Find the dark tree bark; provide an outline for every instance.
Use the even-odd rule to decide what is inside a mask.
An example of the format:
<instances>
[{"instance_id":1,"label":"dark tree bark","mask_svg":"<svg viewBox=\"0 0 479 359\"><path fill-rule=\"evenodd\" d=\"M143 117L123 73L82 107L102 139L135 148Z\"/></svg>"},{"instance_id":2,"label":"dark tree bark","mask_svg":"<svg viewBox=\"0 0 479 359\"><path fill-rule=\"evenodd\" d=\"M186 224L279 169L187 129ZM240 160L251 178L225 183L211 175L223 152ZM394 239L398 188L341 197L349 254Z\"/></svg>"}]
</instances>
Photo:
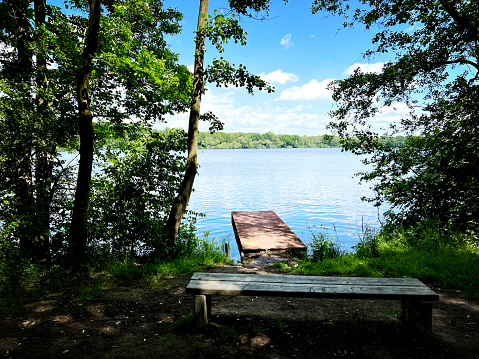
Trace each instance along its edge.
<instances>
[{"instance_id":1,"label":"dark tree bark","mask_svg":"<svg viewBox=\"0 0 479 359\"><path fill-rule=\"evenodd\" d=\"M34 258L41 260L49 260L50 207L52 198L51 188L53 165L53 154L54 148L50 148L52 145L48 143L46 127L46 111L47 101L44 96L47 89L47 75L46 50L40 45L36 54L36 112L38 116L37 121L39 131L35 151L35 180L36 202L36 220L35 231L33 240L34 254ZM41 44L43 36L42 28L45 23L46 13L46 0L34 0L36 39L37 44Z\"/></svg>"},{"instance_id":2,"label":"dark tree bark","mask_svg":"<svg viewBox=\"0 0 479 359\"><path fill-rule=\"evenodd\" d=\"M178 194L172 206L166 225L168 240L167 246L173 246L177 236L182 219L189 201L197 171L198 133L200 113L201 95L203 86L205 34L203 29L206 24L208 9L208 0L201 0L200 4L197 29L195 57L193 92L189 118L188 137L188 155L184 179L180 186Z\"/></svg>"},{"instance_id":3,"label":"dark tree bark","mask_svg":"<svg viewBox=\"0 0 479 359\"><path fill-rule=\"evenodd\" d=\"M29 85L32 73L31 30L27 15L29 1L23 0L11 3L11 16L16 27L17 58L15 66L15 75L14 82L19 85L18 88L22 93L21 95L24 100L21 105L24 109L15 114L19 118L14 119L19 125L20 136L23 137L21 141L17 141L14 150L16 155L15 166L15 191L18 203L18 233L20 244L21 253L24 258L31 258L33 254L32 225L33 204L32 181L32 155L31 140L25 129L28 119L20 117L24 113L31 110L31 105L30 101L31 95Z\"/></svg>"},{"instance_id":4,"label":"dark tree bark","mask_svg":"<svg viewBox=\"0 0 479 359\"><path fill-rule=\"evenodd\" d=\"M77 97L79 113L78 121L80 141L80 157L77 181L69 240L69 257L70 265L79 270L83 268L82 265L86 264L87 228L87 214L90 192L93 155L94 134L93 130L90 94L89 81L92 69L92 60L97 49L100 18L101 0L90 0L89 27L88 25L85 47L82 54L82 62L77 74Z\"/></svg>"}]
</instances>

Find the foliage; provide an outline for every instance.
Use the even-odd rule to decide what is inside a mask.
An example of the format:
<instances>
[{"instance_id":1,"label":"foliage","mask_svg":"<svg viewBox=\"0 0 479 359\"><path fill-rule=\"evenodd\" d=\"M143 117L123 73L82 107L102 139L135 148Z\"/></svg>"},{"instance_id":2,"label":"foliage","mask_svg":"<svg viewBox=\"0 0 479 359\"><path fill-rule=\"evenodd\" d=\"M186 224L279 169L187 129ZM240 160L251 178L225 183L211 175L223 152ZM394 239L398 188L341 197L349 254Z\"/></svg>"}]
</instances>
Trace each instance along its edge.
<instances>
[{"instance_id":1,"label":"foliage","mask_svg":"<svg viewBox=\"0 0 479 359\"><path fill-rule=\"evenodd\" d=\"M263 134L259 133L236 133L214 132L215 133L200 132L198 138L199 148L221 149L244 148L320 148L341 147L340 138L336 136L325 135L313 136L285 135L279 135L268 132ZM401 146L407 138L400 136L394 137L384 137L381 142L390 146Z\"/></svg>"},{"instance_id":2,"label":"foliage","mask_svg":"<svg viewBox=\"0 0 479 359\"><path fill-rule=\"evenodd\" d=\"M370 59L375 55L391 52L397 57L385 65L379 73L366 73L358 69L347 79L335 81L331 84L334 99L339 106L330 114L337 120L330 125L341 137L344 148L358 154L370 154L366 162L374 165L374 171L361 174L361 179L374 182L376 196L368 200L376 203L389 202L393 210L388 213L391 224L413 226L422 220L437 220L442 225L453 225L464 228L470 225L470 221L478 217L479 177L478 166L479 152L478 120L479 94L479 8L472 1L398 1L394 0L362 1L363 6L353 10L348 1L314 0L313 11L326 11L345 17L344 26L363 25L368 29L378 29L372 41L375 47L365 52L365 58ZM377 141L381 134L372 125L371 119L385 109L394 106L408 107L410 113L387 129L391 133L404 133L412 136L401 149L385 146Z\"/></svg>"},{"instance_id":3,"label":"foliage","mask_svg":"<svg viewBox=\"0 0 479 359\"><path fill-rule=\"evenodd\" d=\"M355 255L361 258L375 257L379 257L379 237L376 232L374 228L366 224L366 225L362 227L361 233L358 233L358 243L351 248L355 251Z\"/></svg>"},{"instance_id":4,"label":"foliage","mask_svg":"<svg viewBox=\"0 0 479 359\"><path fill-rule=\"evenodd\" d=\"M254 12L269 11L269 6L270 0L229 0L230 7L242 15L250 15L249 11L253 10Z\"/></svg>"},{"instance_id":5,"label":"foliage","mask_svg":"<svg viewBox=\"0 0 479 359\"><path fill-rule=\"evenodd\" d=\"M270 132L264 134L254 133L232 133L216 132L212 134L200 131L198 140L200 148L224 148L275 148L290 147L295 148L308 147L312 148L317 147L327 147L335 143L322 136L309 136L311 137L292 135L276 135ZM336 142L337 146L339 147L339 142Z\"/></svg>"},{"instance_id":6,"label":"foliage","mask_svg":"<svg viewBox=\"0 0 479 359\"><path fill-rule=\"evenodd\" d=\"M81 306L84 301L101 294L103 290L109 286L110 279L121 280L137 280L144 279L149 280L152 288L161 288L163 277L200 270L208 266L231 263L227 255L224 251L224 242L215 238L211 239L206 236L195 239L196 246L190 251L186 251L172 260L166 261L158 261L142 264L132 260L116 260L106 253L103 258L97 257L97 261L89 264L89 275L79 277L73 272L56 265L51 266L37 265L23 259L17 251L7 252L0 250L0 316L22 307L22 303L33 298L40 298L54 291L76 291L75 305Z\"/></svg>"},{"instance_id":7,"label":"foliage","mask_svg":"<svg viewBox=\"0 0 479 359\"><path fill-rule=\"evenodd\" d=\"M17 291L17 289L21 287L24 268L21 258L19 247L14 241L6 241L1 237L0 248L0 314L3 310L7 303L8 293L13 293Z\"/></svg>"},{"instance_id":8,"label":"foliage","mask_svg":"<svg viewBox=\"0 0 479 359\"><path fill-rule=\"evenodd\" d=\"M223 123L218 119L216 115L215 115L210 111L209 111L200 115L200 121L205 121L210 123L210 125L209 130L211 134L216 133L214 132L219 131L223 130L224 123Z\"/></svg>"},{"instance_id":9,"label":"foliage","mask_svg":"<svg viewBox=\"0 0 479 359\"><path fill-rule=\"evenodd\" d=\"M327 259L331 259L340 257L345 253L341 249L341 245L337 241L337 235L335 239L335 237L329 234L325 228L322 228L323 232L315 232L310 227L311 234L311 238L310 245L312 253L310 257L312 262L323 261Z\"/></svg>"},{"instance_id":10,"label":"foliage","mask_svg":"<svg viewBox=\"0 0 479 359\"><path fill-rule=\"evenodd\" d=\"M55 208L60 208L63 201L55 202L59 197L55 192L66 179L65 172L58 157L58 146L67 146L73 142L76 127L68 113L71 109L70 102L62 100L62 93L66 94L61 70L53 66L48 55L48 46L59 40L52 34L58 30L52 17L46 18L33 9L29 7L30 1L5 1L0 4L2 15L0 19L0 45L5 50L0 53L0 128L2 135L0 142L0 193L2 234L9 240L14 239L20 242L21 255L37 261L48 259L48 243L51 232L49 225L51 211Z\"/></svg>"},{"instance_id":11,"label":"foliage","mask_svg":"<svg viewBox=\"0 0 479 359\"><path fill-rule=\"evenodd\" d=\"M176 10L164 8L161 0L116 0L105 3L101 19L98 47L93 64L93 70L91 78L91 105L97 120L116 126L117 131L122 129L123 121L133 118L150 124L154 121L162 121L162 116L168 113L184 111L188 104L191 87L191 76L185 66L178 64L178 55L172 52L166 42L165 36L179 33L181 29L179 22L183 15ZM82 50L86 21L82 12L84 3L72 3L69 9L78 8L81 15L69 15L62 9L51 6L51 17L57 32L49 45L51 60L61 72L66 85L62 99L75 100L69 94L74 93L75 73ZM101 131L96 138L101 139Z\"/></svg>"},{"instance_id":12,"label":"foliage","mask_svg":"<svg viewBox=\"0 0 479 359\"><path fill-rule=\"evenodd\" d=\"M226 60L222 57L218 58L214 58L204 71L204 82L216 83L216 87L227 87L230 85L237 87L243 87L247 89L248 93L253 94L255 87L259 90L264 90L270 93L274 91L273 87L259 77L261 76L251 74L242 63L237 67ZM242 45L246 45L246 33L241 27L234 13L229 16L225 16L215 9L214 16L209 16L205 26L202 30L204 34L211 42L219 53L223 53L225 48L222 46L231 40Z\"/></svg>"},{"instance_id":13,"label":"foliage","mask_svg":"<svg viewBox=\"0 0 479 359\"><path fill-rule=\"evenodd\" d=\"M93 181L89 218L91 238L90 245L93 249L109 252L116 259L132 259L140 256L144 257L153 256L156 260L177 255L195 245L192 235L195 214L190 212L189 222L182 226L181 234L175 248L168 248L163 245L163 229L169 209L179 186L185 163L184 154L186 150L186 135L181 129L162 134L140 132L137 139L130 137L130 141L122 141L120 149L114 150L108 147L97 152L97 173Z\"/></svg>"},{"instance_id":14,"label":"foliage","mask_svg":"<svg viewBox=\"0 0 479 359\"><path fill-rule=\"evenodd\" d=\"M67 244L72 210L73 173L75 169L61 159L60 148L73 152L78 151L78 109L76 85L87 35L85 30L88 26L88 3L84 1L66 1L64 8L47 4L44 19L38 21L39 10L30 7L31 1L0 1L0 45L5 51L0 52L0 128L2 135L0 142L0 221L2 242L19 241L21 255L35 261L60 259L68 248ZM164 36L179 33L182 14L175 10L163 8L161 0L116 0L104 2L98 41L98 49L91 59L90 95L88 101L95 116L95 145L101 147L107 139L120 137L125 134L131 122L139 121L148 126L163 120L165 114L184 111L188 105L192 84L192 77L185 66L178 64L178 56L169 49ZM40 253L37 248L41 242L43 247ZM19 30L25 33L21 36L16 36Z\"/></svg>"},{"instance_id":15,"label":"foliage","mask_svg":"<svg viewBox=\"0 0 479 359\"><path fill-rule=\"evenodd\" d=\"M73 279L69 272L56 265L45 265L45 263L36 264L22 258L18 250L17 253L5 253L2 247L0 253L0 284L0 315L16 310L25 302L33 299L40 300L51 292L60 288L64 288L71 284ZM5 254L9 255L14 254L10 257L5 256Z\"/></svg>"},{"instance_id":16,"label":"foliage","mask_svg":"<svg viewBox=\"0 0 479 359\"><path fill-rule=\"evenodd\" d=\"M204 69L205 41L207 37L220 53L224 51L223 45L231 39L244 45L246 44L245 33L239 25L233 14L226 16L220 14L215 10L215 16L208 16L208 0L200 0L199 14L195 42L195 55L193 88L191 97L188 127L188 153L184 176L175 199L172 205L165 227L170 243L174 242L178 235L181 220L185 212L193 189L193 185L197 170L198 134L199 120L212 120L210 131L222 128L223 124L211 113L201 116L200 114L201 96L205 89L205 82L216 82L216 86L227 86L231 85L245 87L251 95L255 88L264 89L270 92L274 90L272 86L263 80L260 76L251 74L241 63L238 68L222 58L213 60L213 64ZM256 0L249 3L254 5L258 4L259 8L264 8L265 1Z\"/></svg>"},{"instance_id":17,"label":"foliage","mask_svg":"<svg viewBox=\"0 0 479 359\"><path fill-rule=\"evenodd\" d=\"M92 106L99 120L107 121L120 127L123 121L132 118L151 124L156 121L163 121L163 115L186 111L189 104L192 82L191 75L184 65L178 64L178 55L172 52L165 40L165 36L179 33L181 29L179 22L182 18L182 14L170 8L164 9L160 0L142 0L140 1L122 1L114 2L108 12L102 19L101 28L101 36L94 74L92 78L92 90L95 95Z\"/></svg>"}]
</instances>

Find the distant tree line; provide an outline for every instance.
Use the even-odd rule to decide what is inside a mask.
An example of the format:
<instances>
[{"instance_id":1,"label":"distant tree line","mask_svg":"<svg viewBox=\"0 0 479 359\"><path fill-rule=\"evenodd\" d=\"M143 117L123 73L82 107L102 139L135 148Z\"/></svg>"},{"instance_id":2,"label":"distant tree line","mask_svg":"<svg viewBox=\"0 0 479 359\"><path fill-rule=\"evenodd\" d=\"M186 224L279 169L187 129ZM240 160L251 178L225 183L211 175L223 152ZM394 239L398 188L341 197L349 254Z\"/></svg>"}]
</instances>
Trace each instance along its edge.
<instances>
[{"instance_id":1,"label":"distant tree line","mask_svg":"<svg viewBox=\"0 0 479 359\"><path fill-rule=\"evenodd\" d=\"M269 132L263 134L259 133L244 133L240 132L234 133L217 132L213 133L205 132L200 132L198 138L199 148L206 149L235 149L258 148L322 148L341 147L340 138L337 136L326 135L310 136L288 135L279 135ZM385 137L379 140L384 145L395 147L401 146L405 141L406 137L399 136L393 137Z\"/></svg>"}]
</instances>

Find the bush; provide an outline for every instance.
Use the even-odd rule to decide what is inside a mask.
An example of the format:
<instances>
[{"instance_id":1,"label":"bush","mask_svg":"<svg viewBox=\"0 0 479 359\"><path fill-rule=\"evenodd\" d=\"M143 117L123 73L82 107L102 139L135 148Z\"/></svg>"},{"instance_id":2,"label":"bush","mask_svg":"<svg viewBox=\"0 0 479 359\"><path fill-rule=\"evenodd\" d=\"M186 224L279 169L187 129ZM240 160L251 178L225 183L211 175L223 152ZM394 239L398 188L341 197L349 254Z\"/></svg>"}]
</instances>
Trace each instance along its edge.
<instances>
[{"instance_id":1,"label":"bush","mask_svg":"<svg viewBox=\"0 0 479 359\"><path fill-rule=\"evenodd\" d=\"M379 256L379 237L374 228L368 225L366 225L358 235L359 239L357 244L351 248L353 248L355 252L355 255L361 258L371 258Z\"/></svg>"},{"instance_id":2,"label":"bush","mask_svg":"<svg viewBox=\"0 0 479 359\"><path fill-rule=\"evenodd\" d=\"M172 258L189 251L196 246L195 232L196 213L188 212L179 234L174 248L166 245L166 237L163 233L163 228L180 184L185 166L186 137L184 131L172 130L166 133L141 133L139 137L121 142L119 150L108 148L96 153L98 173L93 180L91 200L89 215L90 243L95 255L102 256L109 253L117 260L134 259L139 257L157 260Z\"/></svg>"},{"instance_id":3,"label":"bush","mask_svg":"<svg viewBox=\"0 0 479 359\"><path fill-rule=\"evenodd\" d=\"M337 241L337 235L336 238L328 233L326 228L322 227L323 232L314 232L311 228L311 238L310 245L312 253L310 257L312 261L322 261L326 259L330 259L342 256L343 252L341 249L341 245Z\"/></svg>"}]
</instances>

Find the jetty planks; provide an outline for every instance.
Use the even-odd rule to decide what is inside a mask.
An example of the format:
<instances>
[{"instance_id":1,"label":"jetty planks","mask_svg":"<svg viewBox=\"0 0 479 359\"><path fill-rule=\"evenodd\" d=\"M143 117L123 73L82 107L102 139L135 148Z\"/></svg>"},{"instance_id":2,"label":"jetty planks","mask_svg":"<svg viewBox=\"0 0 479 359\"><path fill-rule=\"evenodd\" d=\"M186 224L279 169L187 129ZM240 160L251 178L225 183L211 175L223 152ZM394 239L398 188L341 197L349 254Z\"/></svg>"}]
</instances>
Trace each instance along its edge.
<instances>
[{"instance_id":1,"label":"jetty planks","mask_svg":"<svg viewBox=\"0 0 479 359\"><path fill-rule=\"evenodd\" d=\"M289 250L301 252L307 250L306 246L299 238L281 219L274 211L232 211L232 222L238 247L242 257L257 254L266 250L276 251L285 250Z\"/></svg>"}]
</instances>

